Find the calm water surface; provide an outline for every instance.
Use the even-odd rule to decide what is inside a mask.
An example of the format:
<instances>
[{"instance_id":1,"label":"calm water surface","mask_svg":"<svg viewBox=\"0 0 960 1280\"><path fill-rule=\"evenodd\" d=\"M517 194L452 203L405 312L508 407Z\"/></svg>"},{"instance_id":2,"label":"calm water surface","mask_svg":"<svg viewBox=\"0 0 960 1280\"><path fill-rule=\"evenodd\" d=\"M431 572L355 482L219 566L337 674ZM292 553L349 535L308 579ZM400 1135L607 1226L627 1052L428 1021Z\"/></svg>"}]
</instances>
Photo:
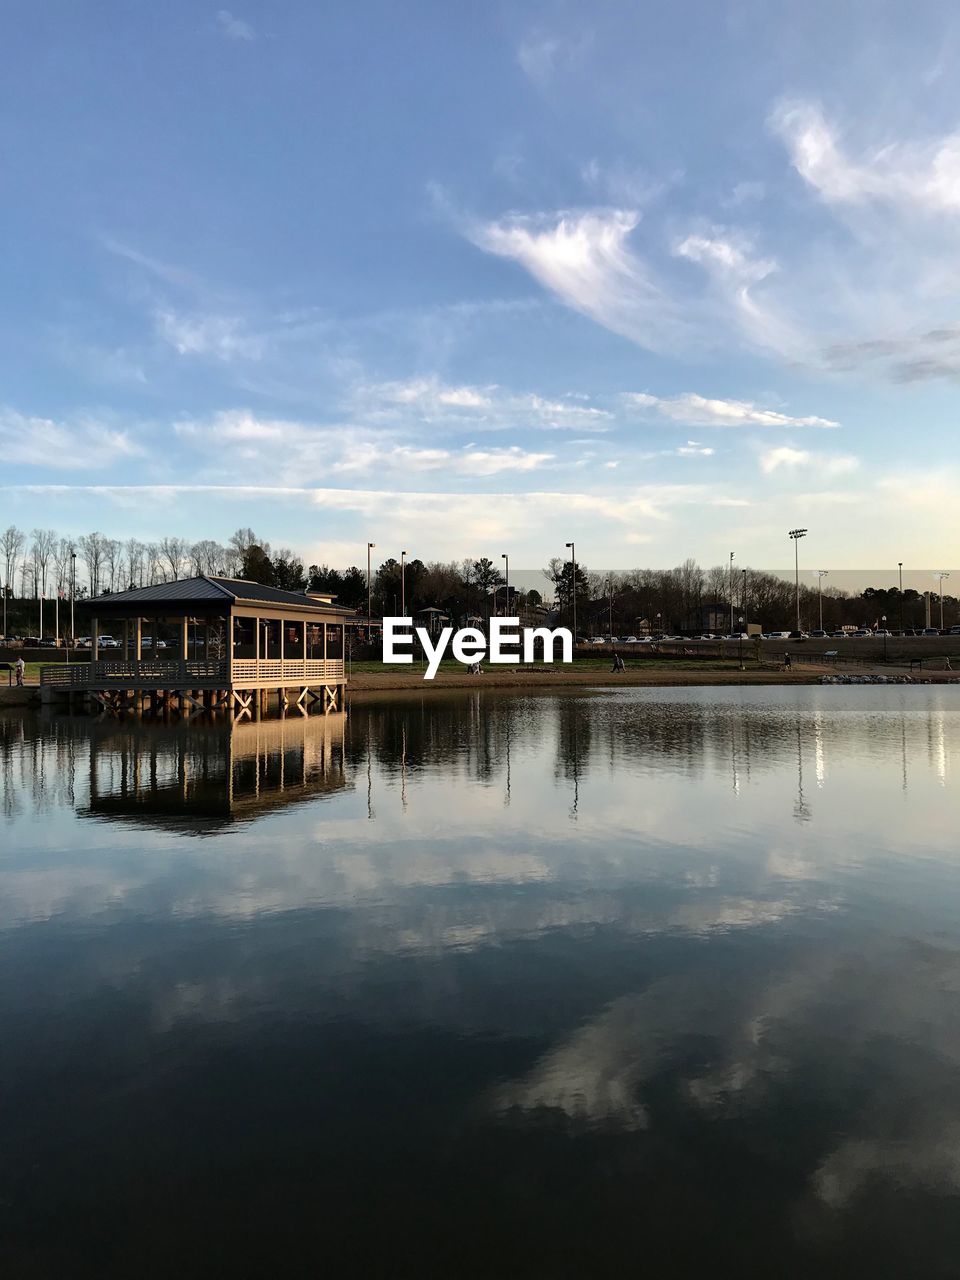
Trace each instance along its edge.
<instances>
[{"instance_id":1,"label":"calm water surface","mask_svg":"<svg viewBox=\"0 0 960 1280\"><path fill-rule=\"evenodd\" d=\"M75 718L0 719L0 1267L4 1276L526 1276L667 1275L955 1277L960 1274L960 692L936 687L630 691L552 697L478 693L353 704L349 716L240 725L169 727Z\"/></svg>"}]
</instances>

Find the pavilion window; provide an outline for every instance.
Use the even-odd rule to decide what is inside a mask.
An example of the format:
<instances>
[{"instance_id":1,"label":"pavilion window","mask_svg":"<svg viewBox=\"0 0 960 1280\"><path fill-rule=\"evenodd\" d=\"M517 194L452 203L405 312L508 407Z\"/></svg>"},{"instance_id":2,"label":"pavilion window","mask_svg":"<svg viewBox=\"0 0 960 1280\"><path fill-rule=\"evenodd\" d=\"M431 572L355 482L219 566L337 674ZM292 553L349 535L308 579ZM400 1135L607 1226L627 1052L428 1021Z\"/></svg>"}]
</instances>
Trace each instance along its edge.
<instances>
[{"instance_id":1,"label":"pavilion window","mask_svg":"<svg viewBox=\"0 0 960 1280\"><path fill-rule=\"evenodd\" d=\"M282 623L274 619L262 619L262 623L260 655L261 659L276 660L281 659L281 639Z\"/></svg>"},{"instance_id":2,"label":"pavilion window","mask_svg":"<svg viewBox=\"0 0 960 1280\"><path fill-rule=\"evenodd\" d=\"M322 626L310 622L307 626L307 658L314 659L320 660L324 657L323 630Z\"/></svg>"},{"instance_id":3,"label":"pavilion window","mask_svg":"<svg viewBox=\"0 0 960 1280\"><path fill-rule=\"evenodd\" d=\"M256 630L257 620L251 617L233 616L233 657L238 658L256 658Z\"/></svg>"},{"instance_id":4,"label":"pavilion window","mask_svg":"<svg viewBox=\"0 0 960 1280\"><path fill-rule=\"evenodd\" d=\"M284 622L283 626L284 632L284 656L285 660L293 659L298 660L303 658L303 627L301 622Z\"/></svg>"},{"instance_id":5,"label":"pavilion window","mask_svg":"<svg viewBox=\"0 0 960 1280\"><path fill-rule=\"evenodd\" d=\"M338 625L328 624L326 628L326 657L329 659L343 659L343 628Z\"/></svg>"}]
</instances>

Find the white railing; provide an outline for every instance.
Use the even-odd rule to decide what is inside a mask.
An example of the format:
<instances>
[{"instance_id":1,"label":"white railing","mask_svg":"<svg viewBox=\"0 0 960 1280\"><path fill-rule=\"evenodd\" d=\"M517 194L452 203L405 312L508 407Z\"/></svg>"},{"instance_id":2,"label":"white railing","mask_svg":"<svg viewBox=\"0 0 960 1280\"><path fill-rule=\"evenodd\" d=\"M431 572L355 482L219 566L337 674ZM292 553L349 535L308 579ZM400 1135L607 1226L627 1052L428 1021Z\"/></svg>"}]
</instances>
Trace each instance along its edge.
<instances>
[{"instance_id":1,"label":"white railing","mask_svg":"<svg viewBox=\"0 0 960 1280\"><path fill-rule=\"evenodd\" d=\"M228 663L224 660L131 660L99 661L86 663L49 665L40 667L40 681L43 686L66 688L98 688L113 685L144 684L159 688L188 688L195 684L218 687L226 686L229 680Z\"/></svg>"},{"instance_id":2,"label":"white railing","mask_svg":"<svg viewBox=\"0 0 960 1280\"><path fill-rule=\"evenodd\" d=\"M344 676L344 664L342 659L246 659L234 658L232 665L232 684L239 686L249 683L281 686L286 683L307 685L326 680L342 681Z\"/></svg>"},{"instance_id":3,"label":"white railing","mask_svg":"<svg viewBox=\"0 0 960 1280\"><path fill-rule=\"evenodd\" d=\"M232 666L225 660L121 660L70 664L43 665L40 672L40 685L63 689L78 689L145 686L154 688L185 689L203 686L217 688L256 686L278 687L344 681L343 659L233 659Z\"/></svg>"}]
</instances>

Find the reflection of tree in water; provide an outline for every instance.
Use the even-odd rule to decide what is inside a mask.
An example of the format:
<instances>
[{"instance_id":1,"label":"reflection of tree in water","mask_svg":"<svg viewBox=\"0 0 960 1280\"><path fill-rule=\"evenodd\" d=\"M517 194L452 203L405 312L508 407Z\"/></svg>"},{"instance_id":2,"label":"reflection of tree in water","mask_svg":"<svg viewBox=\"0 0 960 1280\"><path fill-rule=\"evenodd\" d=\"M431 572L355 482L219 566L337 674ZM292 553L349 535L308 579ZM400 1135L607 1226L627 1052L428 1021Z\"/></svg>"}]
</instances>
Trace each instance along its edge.
<instances>
[{"instance_id":1,"label":"reflection of tree in water","mask_svg":"<svg viewBox=\"0 0 960 1280\"><path fill-rule=\"evenodd\" d=\"M488 783L505 776L512 747L518 741L542 741L552 713L552 700L515 697L479 691L453 695L431 694L419 700L407 697L377 701L351 700L349 711L346 750L349 765L366 768L368 751L382 773L414 775L423 770L449 769L452 764L465 776Z\"/></svg>"},{"instance_id":2,"label":"reflection of tree in water","mask_svg":"<svg viewBox=\"0 0 960 1280\"><path fill-rule=\"evenodd\" d=\"M49 724L33 716L17 715L9 718L0 718L0 803L4 817L11 818L24 811L38 812L49 807L72 807L74 803L74 787L77 760L84 756L84 736L64 728L70 722L61 720Z\"/></svg>"}]
</instances>

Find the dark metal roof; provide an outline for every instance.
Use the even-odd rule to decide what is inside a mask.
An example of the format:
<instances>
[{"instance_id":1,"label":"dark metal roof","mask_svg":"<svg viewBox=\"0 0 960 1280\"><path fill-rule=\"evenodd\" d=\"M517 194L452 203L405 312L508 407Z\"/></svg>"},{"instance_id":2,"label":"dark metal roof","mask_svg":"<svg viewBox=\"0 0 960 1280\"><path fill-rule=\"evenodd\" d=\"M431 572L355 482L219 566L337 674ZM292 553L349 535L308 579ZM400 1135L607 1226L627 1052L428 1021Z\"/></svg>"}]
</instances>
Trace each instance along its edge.
<instances>
[{"instance_id":1,"label":"dark metal roof","mask_svg":"<svg viewBox=\"0 0 960 1280\"><path fill-rule=\"evenodd\" d=\"M209 580L237 600L245 600L266 603L291 604L322 609L335 609L342 612L354 612L300 592L287 591L245 580L216 577Z\"/></svg>"},{"instance_id":2,"label":"dark metal roof","mask_svg":"<svg viewBox=\"0 0 960 1280\"><path fill-rule=\"evenodd\" d=\"M221 587L215 579L201 576L192 578L154 584L146 587L111 593L93 598L84 603L101 605L208 601L221 603L232 598L232 593Z\"/></svg>"},{"instance_id":3,"label":"dark metal roof","mask_svg":"<svg viewBox=\"0 0 960 1280\"><path fill-rule=\"evenodd\" d=\"M86 608L99 607L105 610L121 607L125 611L136 606L165 605L173 607L203 605L212 606L244 602L279 605L341 616L353 616L353 610L317 599L303 592L287 591L244 580L202 575L99 596L82 602Z\"/></svg>"}]
</instances>

